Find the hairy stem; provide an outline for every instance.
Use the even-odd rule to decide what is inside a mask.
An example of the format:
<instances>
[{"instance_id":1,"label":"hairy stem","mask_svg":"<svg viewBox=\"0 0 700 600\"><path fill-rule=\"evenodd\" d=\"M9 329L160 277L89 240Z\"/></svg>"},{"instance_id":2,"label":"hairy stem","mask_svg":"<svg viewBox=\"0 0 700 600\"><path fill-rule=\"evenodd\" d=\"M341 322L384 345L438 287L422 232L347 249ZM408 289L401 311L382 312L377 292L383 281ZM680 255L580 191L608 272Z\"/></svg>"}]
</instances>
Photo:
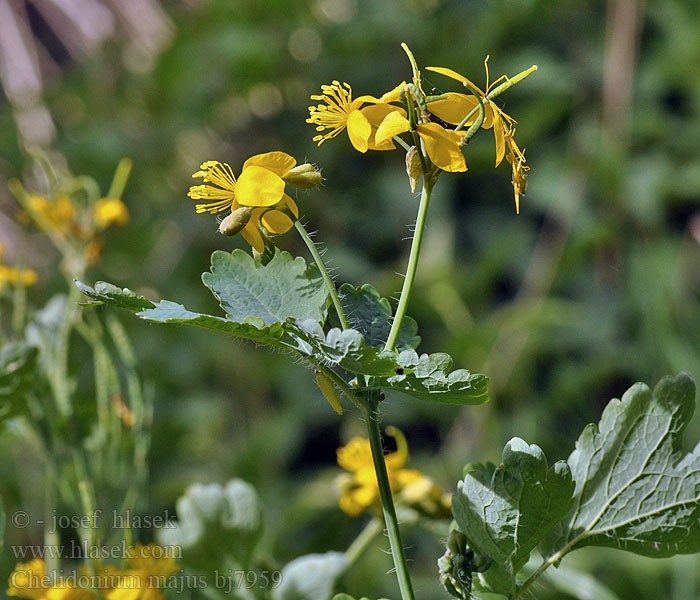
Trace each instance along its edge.
<instances>
[{"instance_id":1,"label":"hairy stem","mask_svg":"<svg viewBox=\"0 0 700 600\"><path fill-rule=\"evenodd\" d=\"M378 421L378 402L375 395L370 395L366 402L362 402L362 409L368 433L382 506L387 533L389 540L402 600L414 600L414 593L409 575L402 543L385 461L380 431Z\"/></svg>"},{"instance_id":2,"label":"hairy stem","mask_svg":"<svg viewBox=\"0 0 700 600\"><path fill-rule=\"evenodd\" d=\"M299 220L296 220L295 226L313 257L316 264L322 276L328 292L339 317L343 329L349 329L350 327L343 308L337 293L335 285L330 276L323 260L314 243L306 230Z\"/></svg>"}]
</instances>

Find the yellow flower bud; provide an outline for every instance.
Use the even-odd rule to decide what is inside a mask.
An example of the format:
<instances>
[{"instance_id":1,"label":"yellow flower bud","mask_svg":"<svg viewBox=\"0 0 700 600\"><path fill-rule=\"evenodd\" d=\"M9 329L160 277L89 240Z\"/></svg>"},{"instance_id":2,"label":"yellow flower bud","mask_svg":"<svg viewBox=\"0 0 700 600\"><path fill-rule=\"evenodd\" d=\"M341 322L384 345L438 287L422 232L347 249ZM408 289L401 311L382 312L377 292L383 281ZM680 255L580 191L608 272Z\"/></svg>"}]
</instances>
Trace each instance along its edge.
<instances>
[{"instance_id":1,"label":"yellow flower bud","mask_svg":"<svg viewBox=\"0 0 700 600\"><path fill-rule=\"evenodd\" d=\"M253 211L253 207L243 206L233 211L221 221L219 228L219 232L230 237L238 233L247 225L251 217Z\"/></svg>"},{"instance_id":2,"label":"yellow flower bud","mask_svg":"<svg viewBox=\"0 0 700 600\"><path fill-rule=\"evenodd\" d=\"M285 182L297 188L311 188L315 187L321 183L323 179L320 171L312 164L308 163L304 163L293 168L285 175L282 177Z\"/></svg>"},{"instance_id":3,"label":"yellow flower bud","mask_svg":"<svg viewBox=\"0 0 700 600\"><path fill-rule=\"evenodd\" d=\"M325 374L320 371L316 371L316 380L318 385L324 396L337 414L343 414L343 408L338 394L334 384Z\"/></svg>"}]
</instances>

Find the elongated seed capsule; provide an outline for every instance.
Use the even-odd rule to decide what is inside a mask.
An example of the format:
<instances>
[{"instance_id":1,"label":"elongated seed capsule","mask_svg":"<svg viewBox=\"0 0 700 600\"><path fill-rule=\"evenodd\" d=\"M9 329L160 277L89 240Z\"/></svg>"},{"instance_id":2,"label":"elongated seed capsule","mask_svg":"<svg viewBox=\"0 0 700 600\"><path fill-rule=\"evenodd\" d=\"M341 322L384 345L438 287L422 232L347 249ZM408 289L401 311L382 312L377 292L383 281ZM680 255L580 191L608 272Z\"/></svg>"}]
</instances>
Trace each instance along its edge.
<instances>
[{"instance_id":1,"label":"elongated seed capsule","mask_svg":"<svg viewBox=\"0 0 700 600\"><path fill-rule=\"evenodd\" d=\"M315 374L317 383L321 391L333 409L338 414L343 414L343 409L340 398L332 381L323 373L317 370Z\"/></svg>"}]
</instances>

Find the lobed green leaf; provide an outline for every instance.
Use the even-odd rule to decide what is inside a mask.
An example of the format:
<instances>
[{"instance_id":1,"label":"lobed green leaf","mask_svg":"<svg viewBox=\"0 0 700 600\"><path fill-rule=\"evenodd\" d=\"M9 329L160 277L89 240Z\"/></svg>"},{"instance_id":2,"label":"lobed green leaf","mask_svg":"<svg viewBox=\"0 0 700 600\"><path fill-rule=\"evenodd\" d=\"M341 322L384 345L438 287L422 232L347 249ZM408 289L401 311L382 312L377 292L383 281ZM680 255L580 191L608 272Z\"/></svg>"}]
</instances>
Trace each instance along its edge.
<instances>
[{"instance_id":1,"label":"lobed green leaf","mask_svg":"<svg viewBox=\"0 0 700 600\"><path fill-rule=\"evenodd\" d=\"M378 387L399 391L426 401L463 405L479 405L488 401L488 378L482 374L473 374L463 368L451 372L453 362L451 357L444 353L426 354L418 355L415 351L405 350L398 355L398 370L385 380L375 382Z\"/></svg>"},{"instance_id":2,"label":"lobed green leaf","mask_svg":"<svg viewBox=\"0 0 700 600\"><path fill-rule=\"evenodd\" d=\"M181 323L221 332L262 343L275 344L279 343L284 334L282 323L273 323L267 326L261 318L254 316L246 317L241 323L220 317L188 311L184 306L164 299L153 306L136 314L147 321L162 323Z\"/></svg>"},{"instance_id":3,"label":"lobed green leaf","mask_svg":"<svg viewBox=\"0 0 700 600\"><path fill-rule=\"evenodd\" d=\"M155 305L144 297L139 295L127 288L120 288L112 284L100 281L96 283L93 288L75 279L75 284L82 293L94 300L94 302L88 303L93 305L104 304L109 304L116 307L133 311L137 311L151 308Z\"/></svg>"},{"instance_id":4,"label":"lobed green leaf","mask_svg":"<svg viewBox=\"0 0 700 600\"><path fill-rule=\"evenodd\" d=\"M346 283L340 286L339 295L348 320L351 326L362 333L368 346L384 347L390 331L393 319L391 307L388 299L382 297L376 289L371 284L365 284L358 288ZM399 351L417 348L420 343L421 339L417 334L418 326L415 320L410 317L406 316L402 323L396 347Z\"/></svg>"},{"instance_id":5,"label":"lobed green leaf","mask_svg":"<svg viewBox=\"0 0 700 600\"><path fill-rule=\"evenodd\" d=\"M529 445L521 439L513 438L504 448L501 465L488 477L488 469L478 466L469 472L458 485L458 491L453 500L453 514L460 529L466 536L470 547L478 554L489 557L493 560L492 566L483 574L493 591L509 595L515 588L515 577L527 561L531 552L550 532L569 510L574 489L570 470L566 462L558 462L549 469L543 451L536 445Z\"/></svg>"},{"instance_id":6,"label":"lobed green leaf","mask_svg":"<svg viewBox=\"0 0 700 600\"><path fill-rule=\"evenodd\" d=\"M285 324L285 329L298 339L298 351L307 356L313 355L353 373L370 376L388 376L395 373L399 366L396 352L385 352L375 347L366 345L364 337L359 331L352 329L344 330L333 328L326 334L318 323L312 320L301 320L289 319Z\"/></svg>"},{"instance_id":7,"label":"lobed green leaf","mask_svg":"<svg viewBox=\"0 0 700 600\"><path fill-rule=\"evenodd\" d=\"M576 484L574 505L562 525L562 531L554 546L555 550L569 550L587 546L608 546L652 557L661 557L700 551L700 443L690 454L681 452L682 435L694 411L695 401L695 383L689 375L683 373L674 378L668 377L661 380L653 392L644 384L637 383L625 393L621 400L613 399L606 408L598 425L592 424L586 427L576 443L576 448L568 459Z\"/></svg>"},{"instance_id":8,"label":"lobed green leaf","mask_svg":"<svg viewBox=\"0 0 700 600\"><path fill-rule=\"evenodd\" d=\"M232 252L216 251L211 256L211 271L202 275L203 282L217 298L231 321L242 322L248 317L254 316L263 320L266 325L284 322L287 318L310 319L322 324L325 320L328 294L321 277L314 264L308 268L302 257L293 258L288 252L278 252L265 266L240 249Z\"/></svg>"}]
</instances>

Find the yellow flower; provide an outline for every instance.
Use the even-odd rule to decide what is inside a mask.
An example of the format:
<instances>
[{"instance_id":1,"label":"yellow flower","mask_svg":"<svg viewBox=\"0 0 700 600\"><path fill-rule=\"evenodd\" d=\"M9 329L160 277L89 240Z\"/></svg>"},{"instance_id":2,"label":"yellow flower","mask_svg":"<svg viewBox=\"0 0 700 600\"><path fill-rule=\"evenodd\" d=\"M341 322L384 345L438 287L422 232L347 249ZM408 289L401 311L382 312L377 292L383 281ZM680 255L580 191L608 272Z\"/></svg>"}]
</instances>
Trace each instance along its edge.
<instances>
[{"instance_id":1,"label":"yellow flower","mask_svg":"<svg viewBox=\"0 0 700 600\"><path fill-rule=\"evenodd\" d=\"M59 232L65 235L69 234L75 229L75 207L71 198L65 195L61 195L52 201L43 196L36 194L28 195L27 202L27 206L32 216L40 227L45 230L50 230Z\"/></svg>"},{"instance_id":2,"label":"yellow flower","mask_svg":"<svg viewBox=\"0 0 700 600\"><path fill-rule=\"evenodd\" d=\"M320 132L330 130L330 132L317 135L313 139L320 146L325 140L333 138L346 129L350 140L354 148L363 153L369 150L390 150L396 148L390 138L380 142L375 139L375 131L386 115L398 109L388 103L392 98L385 101L368 95L363 95L353 100L351 85L334 80L331 85L321 85L322 94L310 96L312 100L324 102L318 105L309 107L310 116L306 122L316 124L316 130ZM369 106L361 107L369 102Z\"/></svg>"},{"instance_id":3,"label":"yellow flower","mask_svg":"<svg viewBox=\"0 0 700 600\"><path fill-rule=\"evenodd\" d=\"M139 544L129 551L128 562L130 569L119 572L120 577L117 586L112 590L103 594L106 600L163 600L164 596L160 588L166 587L168 578L180 570L173 558L168 556L168 549L152 544L145 546Z\"/></svg>"},{"instance_id":4,"label":"yellow flower","mask_svg":"<svg viewBox=\"0 0 700 600\"><path fill-rule=\"evenodd\" d=\"M369 440L365 438L355 437L345 446L337 449L337 461L340 466L351 473L340 477L339 481L342 493L339 499L340 508L347 514L356 517L363 513L367 508L380 506L380 497ZM414 482L423 475L418 471L403 468L409 459L408 447L404 436L399 430L393 427L389 427L386 432L396 439L397 451L384 456L391 489L395 493L399 492L408 482Z\"/></svg>"},{"instance_id":5,"label":"yellow flower","mask_svg":"<svg viewBox=\"0 0 700 600\"><path fill-rule=\"evenodd\" d=\"M464 76L448 68L438 67L425 67L429 70L436 72L461 82L466 82L478 92L484 105L485 114L482 128L488 129L493 127L496 147L496 167L502 162L505 154L506 141L513 131L512 127L516 122L493 102L488 99L488 94L505 76L501 77L493 83L489 83L488 55L484 62L486 73L486 88L485 92ZM442 120L452 124L458 124L478 106L478 101L472 96L455 93L448 93L448 98L428 103L428 110ZM477 119L477 113L465 124L471 124Z\"/></svg>"},{"instance_id":6,"label":"yellow flower","mask_svg":"<svg viewBox=\"0 0 700 600\"><path fill-rule=\"evenodd\" d=\"M123 226L128 224L130 215L128 209L122 200L115 198L105 197L98 200L95 205L93 210L94 222L99 229L105 229L115 224Z\"/></svg>"},{"instance_id":7,"label":"yellow flower","mask_svg":"<svg viewBox=\"0 0 700 600\"><path fill-rule=\"evenodd\" d=\"M29 286L35 284L37 280L37 275L35 271L31 269L20 269L0 264L0 291L6 282L12 285L16 285ZM0 261L5 248L3 244L0 244Z\"/></svg>"},{"instance_id":8,"label":"yellow flower","mask_svg":"<svg viewBox=\"0 0 700 600\"><path fill-rule=\"evenodd\" d=\"M42 559L35 559L26 563L18 563L9 578L9 586L7 592L8 596L13 596L33 600L42 600L49 587L49 579L46 572L46 565Z\"/></svg>"},{"instance_id":9,"label":"yellow flower","mask_svg":"<svg viewBox=\"0 0 700 600\"><path fill-rule=\"evenodd\" d=\"M462 134L444 128L436 123L417 123L416 131L424 143L426 152L431 160L439 169L450 172L463 172L467 170L466 162L460 146ZM410 130L410 124L407 118L398 111L393 111L387 115L379 126L376 133L376 141L380 143L397 135Z\"/></svg>"},{"instance_id":10,"label":"yellow flower","mask_svg":"<svg viewBox=\"0 0 700 600\"><path fill-rule=\"evenodd\" d=\"M518 147L513 137L514 131L510 131L507 139L509 152L505 159L511 164L512 170L512 184L514 189L514 193L516 209L516 213L519 214L519 208L520 196L525 195L527 184L527 173L531 168L525 164L524 148L522 152Z\"/></svg>"},{"instance_id":11,"label":"yellow flower","mask_svg":"<svg viewBox=\"0 0 700 600\"><path fill-rule=\"evenodd\" d=\"M201 177L205 183L190 188L188 196L196 200L210 200L211 202L196 205L196 213L209 212L213 214L230 209L232 214L242 207L250 207L253 211L246 211L247 222L240 231L245 240L260 253L265 249L261 224L271 233L286 233L294 224L288 213L298 218L298 208L292 198L285 193L285 177L295 180L293 171L297 160L283 152L271 152L251 157L243 164L241 175L236 179L232 169L228 164L215 161L208 161L202 164L199 170L192 177Z\"/></svg>"}]
</instances>

